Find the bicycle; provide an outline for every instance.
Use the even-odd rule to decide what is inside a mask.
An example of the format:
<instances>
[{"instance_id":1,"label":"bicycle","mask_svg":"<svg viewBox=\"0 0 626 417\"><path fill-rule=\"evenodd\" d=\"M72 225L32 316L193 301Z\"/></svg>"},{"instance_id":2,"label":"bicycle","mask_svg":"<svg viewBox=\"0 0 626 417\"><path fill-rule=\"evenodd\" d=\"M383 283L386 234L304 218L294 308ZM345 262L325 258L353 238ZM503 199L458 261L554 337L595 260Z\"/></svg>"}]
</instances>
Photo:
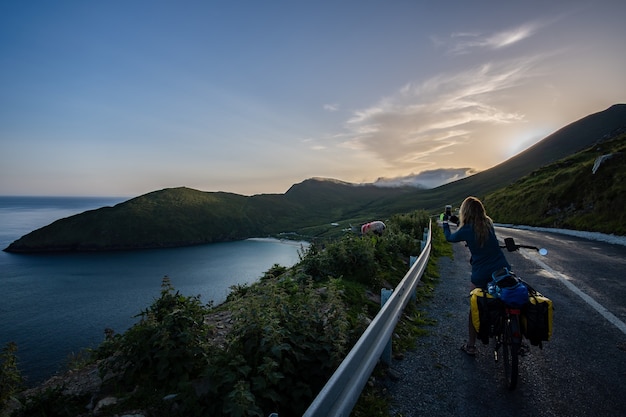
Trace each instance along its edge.
<instances>
[{"instance_id":1,"label":"bicycle","mask_svg":"<svg viewBox=\"0 0 626 417\"><path fill-rule=\"evenodd\" d=\"M504 366L505 384L510 391L516 389L519 373L519 356L525 353L524 347L522 343L523 337L520 317L522 313L522 308L523 303L521 301L513 304L508 304L500 299L498 305L500 310L496 321L490 329L490 335L494 340L494 360L498 363L500 357L499 352L502 348L502 357ZM494 282L501 282L511 277L508 283L499 285L507 285L512 286L520 283L524 285L525 291L525 303L527 301L528 285L505 268L505 269L493 273ZM505 238L505 245L501 247L506 249L511 252L516 251L522 248L534 249L543 256L547 255L547 250L543 248L540 249L536 247L516 244L513 238Z\"/></svg>"}]
</instances>

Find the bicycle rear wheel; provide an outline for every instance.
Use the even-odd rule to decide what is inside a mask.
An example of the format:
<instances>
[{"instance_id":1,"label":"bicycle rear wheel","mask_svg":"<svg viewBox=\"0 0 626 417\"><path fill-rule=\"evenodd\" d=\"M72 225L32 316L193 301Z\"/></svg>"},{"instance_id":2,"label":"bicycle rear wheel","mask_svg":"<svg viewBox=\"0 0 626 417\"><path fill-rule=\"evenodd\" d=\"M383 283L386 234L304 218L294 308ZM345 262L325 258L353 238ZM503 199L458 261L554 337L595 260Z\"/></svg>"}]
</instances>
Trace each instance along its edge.
<instances>
[{"instance_id":1,"label":"bicycle rear wheel","mask_svg":"<svg viewBox=\"0 0 626 417\"><path fill-rule=\"evenodd\" d=\"M519 351L520 343L515 336L516 332L514 328L516 325L514 318L507 318L504 330L504 340L502 344L504 369L505 373L505 382L508 389L512 390L516 388L517 384L519 368Z\"/></svg>"}]
</instances>

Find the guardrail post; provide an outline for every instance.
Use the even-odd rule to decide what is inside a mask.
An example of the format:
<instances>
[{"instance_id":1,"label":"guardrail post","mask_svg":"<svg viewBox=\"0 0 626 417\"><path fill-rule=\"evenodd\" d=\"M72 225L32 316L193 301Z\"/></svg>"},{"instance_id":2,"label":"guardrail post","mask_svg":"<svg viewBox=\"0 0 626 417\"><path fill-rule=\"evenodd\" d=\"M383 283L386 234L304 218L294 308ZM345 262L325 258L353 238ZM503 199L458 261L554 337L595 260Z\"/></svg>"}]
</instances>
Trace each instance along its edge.
<instances>
[{"instance_id":1,"label":"guardrail post","mask_svg":"<svg viewBox=\"0 0 626 417\"><path fill-rule=\"evenodd\" d=\"M427 228L425 228L423 233L423 237L421 241L421 251L423 251L428 240L429 233L429 229Z\"/></svg>"},{"instance_id":2,"label":"guardrail post","mask_svg":"<svg viewBox=\"0 0 626 417\"><path fill-rule=\"evenodd\" d=\"M381 356L381 360L387 365L391 365L392 349L392 338L390 337L383 351ZM393 289L381 288L381 308L389 299L393 293Z\"/></svg>"}]
</instances>

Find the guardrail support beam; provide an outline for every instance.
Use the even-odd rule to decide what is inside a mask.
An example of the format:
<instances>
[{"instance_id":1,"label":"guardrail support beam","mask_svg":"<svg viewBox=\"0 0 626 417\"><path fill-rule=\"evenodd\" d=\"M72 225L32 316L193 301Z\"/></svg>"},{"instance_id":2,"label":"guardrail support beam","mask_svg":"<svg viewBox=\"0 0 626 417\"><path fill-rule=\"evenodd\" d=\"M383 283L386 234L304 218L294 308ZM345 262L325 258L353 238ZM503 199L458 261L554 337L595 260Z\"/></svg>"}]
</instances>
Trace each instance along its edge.
<instances>
[{"instance_id":1,"label":"guardrail support beam","mask_svg":"<svg viewBox=\"0 0 626 417\"><path fill-rule=\"evenodd\" d=\"M392 337L390 337L382 353L381 357L381 361L387 365L391 365L392 353ZM393 289L381 288L381 308L389 299L393 293Z\"/></svg>"}]
</instances>

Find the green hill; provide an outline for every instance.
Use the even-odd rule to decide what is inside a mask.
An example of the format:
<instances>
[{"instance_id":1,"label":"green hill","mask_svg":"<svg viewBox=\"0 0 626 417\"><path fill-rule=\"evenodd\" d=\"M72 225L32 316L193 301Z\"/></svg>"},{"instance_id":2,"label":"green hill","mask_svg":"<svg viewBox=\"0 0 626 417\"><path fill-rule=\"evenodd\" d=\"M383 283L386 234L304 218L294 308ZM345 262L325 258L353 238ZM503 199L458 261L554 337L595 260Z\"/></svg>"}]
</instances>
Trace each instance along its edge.
<instances>
[{"instance_id":1,"label":"green hill","mask_svg":"<svg viewBox=\"0 0 626 417\"><path fill-rule=\"evenodd\" d=\"M306 239L334 236L351 225L421 209L436 213L447 203L458 205L468 194L486 199L489 213L502 222L585 228L586 230L625 233L608 215L593 217L617 200L623 214L624 199L621 187L624 164L621 156L612 158L593 176L589 176L591 160L603 152L620 152L623 137L608 141L626 128L626 105L621 104L586 117L561 129L522 153L490 169L459 181L428 190L409 187L389 188L353 184L327 179L309 179L293 186L284 194L266 194L247 196L221 192L204 192L183 187L155 191L114 206L97 209L63 219L25 235L11 244L5 251L23 253L40 252L120 250L182 246L266 236L276 236L287 233ZM581 162L560 161L580 152ZM606 228L588 221L594 218L606 222ZM574 172L580 165L586 171ZM532 177L515 183L528 174Z\"/></svg>"},{"instance_id":2,"label":"green hill","mask_svg":"<svg viewBox=\"0 0 626 417\"><path fill-rule=\"evenodd\" d=\"M153 247L168 247L240 239L250 236L250 233L259 233L260 225L245 215L245 197L234 194L222 193L204 193L186 188L177 188L153 192L130 200L112 207L106 207L58 220L49 225L28 234L11 244L8 249L16 252L29 251L83 251L109 249L131 249Z\"/></svg>"},{"instance_id":3,"label":"green hill","mask_svg":"<svg viewBox=\"0 0 626 417\"><path fill-rule=\"evenodd\" d=\"M527 225L591 231L622 235L626 235L626 132L601 142L573 155L541 168L510 185L486 196L484 202L491 216L498 222Z\"/></svg>"},{"instance_id":4,"label":"green hill","mask_svg":"<svg viewBox=\"0 0 626 417\"><path fill-rule=\"evenodd\" d=\"M230 193L204 192L183 187L166 189L149 193L110 207L105 207L58 220L49 225L25 235L11 244L5 251L21 253L114 250L173 247L236 240L287 233L306 234L301 238L309 238L318 233L321 224L323 230L334 228L329 223L355 214L373 200L405 193L413 189L383 189L372 186L359 186L327 180L312 179L296 185L283 195L262 194L249 197Z\"/></svg>"}]
</instances>

